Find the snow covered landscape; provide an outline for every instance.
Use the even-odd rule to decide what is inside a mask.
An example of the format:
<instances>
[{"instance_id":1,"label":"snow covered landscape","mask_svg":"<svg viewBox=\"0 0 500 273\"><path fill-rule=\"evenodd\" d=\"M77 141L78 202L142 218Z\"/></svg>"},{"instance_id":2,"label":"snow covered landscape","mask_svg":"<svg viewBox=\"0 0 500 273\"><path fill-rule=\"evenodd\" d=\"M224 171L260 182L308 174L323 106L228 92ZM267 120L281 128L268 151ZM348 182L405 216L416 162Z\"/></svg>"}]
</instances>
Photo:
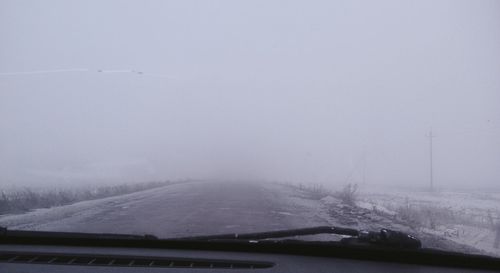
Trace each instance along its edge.
<instances>
[{"instance_id":1,"label":"snow covered landscape","mask_svg":"<svg viewBox=\"0 0 500 273\"><path fill-rule=\"evenodd\" d=\"M443 190L430 192L425 190L420 190L384 187L370 188L363 188L353 193L355 201L350 205L343 202L341 193L318 186L314 187L298 186L302 191L311 193L327 207L334 221L343 226L353 226L363 229L369 229L390 228L398 230L403 230L416 235L426 242L425 247L435 247L442 248L443 242L435 243L444 240L456 243L451 248L457 251L477 252L496 256L500 255L500 191L480 191L462 190L458 191Z\"/></svg>"},{"instance_id":2,"label":"snow covered landscape","mask_svg":"<svg viewBox=\"0 0 500 273\"><path fill-rule=\"evenodd\" d=\"M203 182L193 182L175 183L125 194L48 208L35 209L28 212L0 216L0 225L12 229L60 231L154 234L163 238L194 235L203 235L234 232L239 233L328 225L375 231L384 228L402 231L415 235L422 240L424 247L463 252L499 256L500 252L496 245L498 227L499 193L437 191L431 192L396 189L370 189L353 185L332 189L320 186L310 186L276 183L259 183ZM300 237L307 240L339 240L337 235Z\"/></svg>"},{"instance_id":3,"label":"snow covered landscape","mask_svg":"<svg viewBox=\"0 0 500 273\"><path fill-rule=\"evenodd\" d=\"M500 191L453 191L447 190L431 192L395 190L392 191L373 191L360 194L359 206L364 208L382 212L406 223L412 228L422 233L437 235L455 242L473 247L495 255L500 255Z\"/></svg>"}]
</instances>

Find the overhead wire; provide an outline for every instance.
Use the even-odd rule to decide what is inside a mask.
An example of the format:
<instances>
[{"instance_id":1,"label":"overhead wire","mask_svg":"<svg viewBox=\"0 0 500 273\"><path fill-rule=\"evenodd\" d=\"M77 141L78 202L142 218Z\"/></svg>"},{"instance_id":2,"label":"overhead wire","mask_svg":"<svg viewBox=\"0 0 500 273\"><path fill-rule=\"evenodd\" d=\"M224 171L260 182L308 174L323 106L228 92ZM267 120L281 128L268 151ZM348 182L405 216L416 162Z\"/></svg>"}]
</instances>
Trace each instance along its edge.
<instances>
[{"instance_id":1,"label":"overhead wire","mask_svg":"<svg viewBox=\"0 0 500 273\"><path fill-rule=\"evenodd\" d=\"M84 73L93 72L105 74L109 74L122 73L126 74L128 73L137 75L142 76L154 77L167 78L172 78L170 75L157 73L152 73L131 69L99 69L77 68L69 68L67 69L54 69L42 70L20 71L14 71L0 72L0 76L15 76L34 75L47 74L70 73L79 73L77 72Z\"/></svg>"}]
</instances>

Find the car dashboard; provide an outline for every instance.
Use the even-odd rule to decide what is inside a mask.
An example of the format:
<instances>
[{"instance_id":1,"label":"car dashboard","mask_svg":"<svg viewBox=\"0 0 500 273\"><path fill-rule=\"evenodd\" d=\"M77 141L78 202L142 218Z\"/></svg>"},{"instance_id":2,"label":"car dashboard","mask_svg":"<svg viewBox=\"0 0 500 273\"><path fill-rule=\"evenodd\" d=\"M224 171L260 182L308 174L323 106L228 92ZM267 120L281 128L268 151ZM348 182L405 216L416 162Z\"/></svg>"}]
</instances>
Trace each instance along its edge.
<instances>
[{"instance_id":1,"label":"car dashboard","mask_svg":"<svg viewBox=\"0 0 500 273\"><path fill-rule=\"evenodd\" d=\"M482 270L412 264L408 264L329 257L321 257L302 255L294 255L275 253L268 253L175 249L151 248L104 247L45 245L33 245L1 244L0 249L0 272L20 273L61 272L81 273L88 272L104 273L121 272L256 272L385 272L487 272Z\"/></svg>"}]
</instances>

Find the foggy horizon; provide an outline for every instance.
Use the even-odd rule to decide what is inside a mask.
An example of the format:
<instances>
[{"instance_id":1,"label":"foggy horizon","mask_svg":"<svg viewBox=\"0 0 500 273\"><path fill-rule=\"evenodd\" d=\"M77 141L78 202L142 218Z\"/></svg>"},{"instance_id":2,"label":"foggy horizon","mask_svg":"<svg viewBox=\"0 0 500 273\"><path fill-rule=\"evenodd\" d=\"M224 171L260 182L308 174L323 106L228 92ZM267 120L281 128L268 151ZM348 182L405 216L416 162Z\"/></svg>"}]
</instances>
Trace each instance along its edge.
<instances>
[{"instance_id":1,"label":"foggy horizon","mask_svg":"<svg viewBox=\"0 0 500 273\"><path fill-rule=\"evenodd\" d=\"M85 184L187 179L267 180L332 185L355 183L369 185L392 185L426 188L429 184L429 130L433 132L434 183L436 187L468 187L487 188L500 187L500 1L380 1L376 3L349 1L320 1L301 6L298 1L219 1L210 3L202 1L84 1L76 3L63 1L31 1L29 6L12 0L1 2L0 19L0 186L81 185Z\"/></svg>"}]
</instances>

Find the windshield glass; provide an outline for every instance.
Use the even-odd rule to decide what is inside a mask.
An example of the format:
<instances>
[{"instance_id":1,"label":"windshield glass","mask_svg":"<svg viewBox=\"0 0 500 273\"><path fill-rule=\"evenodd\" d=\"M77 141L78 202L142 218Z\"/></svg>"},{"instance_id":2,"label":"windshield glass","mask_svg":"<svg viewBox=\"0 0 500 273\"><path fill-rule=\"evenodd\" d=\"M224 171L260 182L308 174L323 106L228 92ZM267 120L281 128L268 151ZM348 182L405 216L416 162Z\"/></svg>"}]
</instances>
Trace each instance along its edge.
<instances>
[{"instance_id":1,"label":"windshield glass","mask_svg":"<svg viewBox=\"0 0 500 273\"><path fill-rule=\"evenodd\" d=\"M164 238L268 231L319 226L333 226L375 231L386 228L410 233L421 239L424 247L500 256L500 2L496 1L218 1L89 1L25 1L5 0L0 5L0 226L23 230L152 234ZM314 240L338 240L334 235L321 235Z\"/></svg>"}]
</instances>

